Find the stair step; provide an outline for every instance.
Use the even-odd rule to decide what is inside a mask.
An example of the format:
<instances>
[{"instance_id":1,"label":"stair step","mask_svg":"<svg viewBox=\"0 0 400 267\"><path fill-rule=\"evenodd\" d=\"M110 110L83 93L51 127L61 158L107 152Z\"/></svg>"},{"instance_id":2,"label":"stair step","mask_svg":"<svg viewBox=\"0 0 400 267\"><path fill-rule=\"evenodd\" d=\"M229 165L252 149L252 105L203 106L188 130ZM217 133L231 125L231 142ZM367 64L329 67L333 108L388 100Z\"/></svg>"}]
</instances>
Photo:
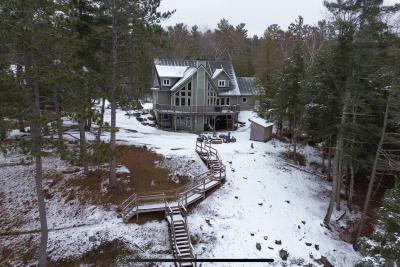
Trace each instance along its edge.
<instances>
[{"instance_id":1,"label":"stair step","mask_svg":"<svg viewBox=\"0 0 400 267\"><path fill-rule=\"evenodd\" d=\"M181 265L180 266L184 267L189 266L193 266L193 263L189 262L184 262L179 264Z\"/></svg>"}]
</instances>

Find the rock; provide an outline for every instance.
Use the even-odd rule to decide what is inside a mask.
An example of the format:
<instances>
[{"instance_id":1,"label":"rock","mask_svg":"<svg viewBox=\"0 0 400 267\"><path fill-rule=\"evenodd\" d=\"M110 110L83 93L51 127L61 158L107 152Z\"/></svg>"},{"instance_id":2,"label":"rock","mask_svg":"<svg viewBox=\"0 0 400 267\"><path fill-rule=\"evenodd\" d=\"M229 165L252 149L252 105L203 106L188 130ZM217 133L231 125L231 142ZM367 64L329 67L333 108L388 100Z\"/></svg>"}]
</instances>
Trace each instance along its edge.
<instances>
[{"instance_id":1,"label":"rock","mask_svg":"<svg viewBox=\"0 0 400 267\"><path fill-rule=\"evenodd\" d=\"M228 161L229 164L232 164L232 161Z\"/></svg>"},{"instance_id":2,"label":"rock","mask_svg":"<svg viewBox=\"0 0 400 267\"><path fill-rule=\"evenodd\" d=\"M238 199L238 196L235 196L235 199Z\"/></svg>"},{"instance_id":3,"label":"rock","mask_svg":"<svg viewBox=\"0 0 400 267\"><path fill-rule=\"evenodd\" d=\"M312 244L313 243L305 242L306 246L311 246Z\"/></svg>"},{"instance_id":4,"label":"rock","mask_svg":"<svg viewBox=\"0 0 400 267\"><path fill-rule=\"evenodd\" d=\"M243 179L247 180L247 177L243 177Z\"/></svg>"},{"instance_id":5,"label":"rock","mask_svg":"<svg viewBox=\"0 0 400 267\"><path fill-rule=\"evenodd\" d=\"M277 245L281 245L282 243L282 241L280 240L275 240L275 244Z\"/></svg>"},{"instance_id":6,"label":"rock","mask_svg":"<svg viewBox=\"0 0 400 267\"><path fill-rule=\"evenodd\" d=\"M279 251L279 256L280 256L282 260L286 261L289 255L289 254L286 250L282 249Z\"/></svg>"},{"instance_id":7,"label":"rock","mask_svg":"<svg viewBox=\"0 0 400 267\"><path fill-rule=\"evenodd\" d=\"M117 218L122 218L122 216L123 215L119 214L118 213Z\"/></svg>"},{"instance_id":8,"label":"rock","mask_svg":"<svg viewBox=\"0 0 400 267\"><path fill-rule=\"evenodd\" d=\"M314 246L317 251L319 250L319 246L320 245L316 244Z\"/></svg>"},{"instance_id":9,"label":"rock","mask_svg":"<svg viewBox=\"0 0 400 267\"><path fill-rule=\"evenodd\" d=\"M251 149L254 149L254 145L255 144L251 143Z\"/></svg>"},{"instance_id":10,"label":"rock","mask_svg":"<svg viewBox=\"0 0 400 267\"><path fill-rule=\"evenodd\" d=\"M312 260L314 257L312 253L309 253L309 256Z\"/></svg>"},{"instance_id":11,"label":"rock","mask_svg":"<svg viewBox=\"0 0 400 267\"><path fill-rule=\"evenodd\" d=\"M263 203L258 203L259 206L263 206Z\"/></svg>"},{"instance_id":12,"label":"rock","mask_svg":"<svg viewBox=\"0 0 400 267\"><path fill-rule=\"evenodd\" d=\"M268 236L264 236L264 238L263 236L264 240L268 240Z\"/></svg>"},{"instance_id":13,"label":"rock","mask_svg":"<svg viewBox=\"0 0 400 267\"><path fill-rule=\"evenodd\" d=\"M224 235L222 235L221 237L223 240L224 236Z\"/></svg>"},{"instance_id":14,"label":"rock","mask_svg":"<svg viewBox=\"0 0 400 267\"><path fill-rule=\"evenodd\" d=\"M235 169L231 168L231 171L234 172L235 172Z\"/></svg>"},{"instance_id":15,"label":"rock","mask_svg":"<svg viewBox=\"0 0 400 267\"><path fill-rule=\"evenodd\" d=\"M269 246L268 245L268 249L273 250L274 250L274 248Z\"/></svg>"},{"instance_id":16,"label":"rock","mask_svg":"<svg viewBox=\"0 0 400 267\"><path fill-rule=\"evenodd\" d=\"M298 225L298 229L301 229L301 227L302 226Z\"/></svg>"},{"instance_id":17,"label":"rock","mask_svg":"<svg viewBox=\"0 0 400 267\"><path fill-rule=\"evenodd\" d=\"M285 202L289 204L290 204L290 201L286 200Z\"/></svg>"},{"instance_id":18,"label":"rock","mask_svg":"<svg viewBox=\"0 0 400 267\"><path fill-rule=\"evenodd\" d=\"M254 233L250 233L252 237L253 236L256 235Z\"/></svg>"},{"instance_id":19,"label":"rock","mask_svg":"<svg viewBox=\"0 0 400 267\"><path fill-rule=\"evenodd\" d=\"M256 249L260 251L261 249L261 244L260 243L256 243Z\"/></svg>"},{"instance_id":20,"label":"rock","mask_svg":"<svg viewBox=\"0 0 400 267\"><path fill-rule=\"evenodd\" d=\"M210 223L210 219L205 219L206 223L210 226L213 224Z\"/></svg>"},{"instance_id":21,"label":"rock","mask_svg":"<svg viewBox=\"0 0 400 267\"><path fill-rule=\"evenodd\" d=\"M301 222L304 226L306 223L305 221L301 221Z\"/></svg>"},{"instance_id":22,"label":"rock","mask_svg":"<svg viewBox=\"0 0 400 267\"><path fill-rule=\"evenodd\" d=\"M94 236L90 236L89 239L90 242L95 242L96 241L96 237Z\"/></svg>"}]
</instances>

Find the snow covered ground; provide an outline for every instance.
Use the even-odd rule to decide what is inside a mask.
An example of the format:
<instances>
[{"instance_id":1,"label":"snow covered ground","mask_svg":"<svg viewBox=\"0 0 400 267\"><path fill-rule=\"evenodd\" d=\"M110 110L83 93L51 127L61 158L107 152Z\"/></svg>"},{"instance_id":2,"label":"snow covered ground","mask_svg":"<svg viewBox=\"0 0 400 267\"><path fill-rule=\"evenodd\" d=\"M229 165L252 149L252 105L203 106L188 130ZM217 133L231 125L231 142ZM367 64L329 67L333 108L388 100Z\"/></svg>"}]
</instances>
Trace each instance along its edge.
<instances>
[{"instance_id":1,"label":"snow covered ground","mask_svg":"<svg viewBox=\"0 0 400 267\"><path fill-rule=\"evenodd\" d=\"M284 144L274 140L266 143L253 142L249 140L250 129L248 119L257 116L253 113L244 111L240 115L239 120L248 123L232 134L237 139L237 143L215 145L227 167L227 181L216 191L190 211L188 217L189 231L198 240L194 246L198 258L270 258L285 265L278 254L282 248L289 253L287 264L318 264L315 260L324 256L335 266L352 266L360 257L349 244L340 240L336 233L330 231L321 225L328 204L327 195L329 184L320 178L285 165L284 160L278 155L287 149ZM142 257L152 258L159 257L171 258L167 224L163 221L153 221L140 225L134 223L125 225L117 215L115 207L105 210L96 206L78 207L78 203L73 204L64 202L64 197L60 195L47 201L50 231L48 252L52 260L61 260L70 257L77 257L97 247L106 240L121 240L127 247L136 252ZM116 136L119 143L130 145L144 145L169 158L183 157L201 162L194 148L196 138L195 134L162 131L153 127L142 125L134 116L127 117L124 111L117 110L117 125L120 129ZM23 209L26 204L22 199L34 199L32 165L14 167L12 166L0 168L0 196L8 209ZM38 229L37 212L32 203L32 210L26 211L28 219L8 231L26 231ZM45 159L45 173L55 169L61 171L69 167L54 157ZM26 236L14 237L0 237L0 247L6 247L25 242ZM309 159L316 159L316 155L310 147L302 149ZM16 161L18 157L14 156L0 157L0 163ZM106 109L106 121L110 120L110 110ZM109 133L104 133L102 138L108 141ZM231 262L217 266L234 266ZM255 247L258 242L262 246L260 250ZM253 264L250 266L265 266L265 264ZM88 138L92 139L93 135L87 134Z\"/></svg>"}]
</instances>

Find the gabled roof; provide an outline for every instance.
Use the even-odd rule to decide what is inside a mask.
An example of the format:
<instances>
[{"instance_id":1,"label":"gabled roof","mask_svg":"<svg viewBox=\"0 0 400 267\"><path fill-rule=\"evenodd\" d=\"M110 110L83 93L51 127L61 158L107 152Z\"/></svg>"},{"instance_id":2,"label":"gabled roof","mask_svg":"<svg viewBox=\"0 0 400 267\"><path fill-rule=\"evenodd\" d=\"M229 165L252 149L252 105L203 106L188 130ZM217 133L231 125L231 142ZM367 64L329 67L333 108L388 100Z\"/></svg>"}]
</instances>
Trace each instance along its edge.
<instances>
[{"instance_id":1,"label":"gabled roof","mask_svg":"<svg viewBox=\"0 0 400 267\"><path fill-rule=\"evenodd\" d=\"M259 95L263 92L261 92L261 88L256 84L256 78L254 77L237 77L237 80L239 88L241 95Z\"/></svg>"},{"instance_id":2,"label":"gabled roof","mask_svg":"<svg viewBox=\"0 0 400 267\"><path fill-rule=\"evenodd\" d=\"M185 72L188 68L187 66L169 66L159 65L155 65L156 70L159 76L163 78L181 78L183 77Z\"/></svg>"},{"instance_id":3,"label":"gabled roof","mask_svg":"<svg viewBox=\"0 0 400 267\"><path fill-rule=\"evenodd\" d=\"M223 68L219 68L221 69L216 69L213 74L212 77L212 79L216 79L220 74L225 73L225 74L228 78L229 76L225 71Z\"/></svg>"},{"instance_id":4,"label":"gabled roof","mask_svg":"<svg viewBox=\"0 0 400 267\"><path fill-rule=\"evenodd\" d=\"M187 68L187 69L183 75L183 77L174 85L173 86L170 90L173 91L177 90L180 87L191 78L197 72L197 68L193 67L189 67L191 68Z\"/></svg>"},{"instance_id":5,"label":"gabled roof","mask_svg":"<svg viewBox=\"0 0 400 267\"><path fill-rule=\"evenodd\" d=\"M225 88L218 88L219 95L226 96L255 95L260 94L260 90L256 86L254 77L245 77L237 78L231 61L203 61L207 64L203 66L213 80L222 73L225 73L229 79L229 87ZM155 68L159 76L165 78L176 78L180 79L170 90L174 90L178 87L182 86L187 80L195 74L195 69L197 72L197 61L195 60L158 59L154 59ZM216 86L213 81L213 86Z\"/></svg>"}]
</instances>

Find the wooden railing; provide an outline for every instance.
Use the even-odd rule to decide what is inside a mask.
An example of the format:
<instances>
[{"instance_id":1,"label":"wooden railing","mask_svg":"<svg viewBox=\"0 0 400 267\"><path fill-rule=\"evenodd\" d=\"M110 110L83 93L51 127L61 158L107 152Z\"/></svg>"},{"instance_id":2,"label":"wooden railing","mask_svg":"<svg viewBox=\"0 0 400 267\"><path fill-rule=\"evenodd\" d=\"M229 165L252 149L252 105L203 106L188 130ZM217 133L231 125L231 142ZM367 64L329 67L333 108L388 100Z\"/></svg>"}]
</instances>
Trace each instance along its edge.
<instances>
[{"instance_id":1,"label":"wooden railing","mask_svg":"<svg viewBox=\"0 0 400 267\"><path fill-rule=\"evenodd\" d=\"M239 112L240 110L240 105L218 106L175 106L164 104L156 104L155 107L156 110L169 112L186 113L230 113Z\"/></svg>"},{"instance_id":2,"label":"wooden railing","mask_svg":"<svg viewBox=\"0 0 400 267\"><path fill-rule=\"evenodd\" d=\"M193 181L174 190L168 190L159 192L139 193L134 193L120 205L121 214L125 222L134 216L139 216L140 206L170 202L176 202L179 206L183 206L187 207L190 202L190 198L196 194L202 194L205 198L206 185L212 181L222 181L226 176L226 168L220 159L220 157L217 150L211 146L211 144L205 141L201 142L197 140L196 145L196 152L203 152L199 155L205 160L209 170L195 177Z\"/></svg>"}]
</instances>

